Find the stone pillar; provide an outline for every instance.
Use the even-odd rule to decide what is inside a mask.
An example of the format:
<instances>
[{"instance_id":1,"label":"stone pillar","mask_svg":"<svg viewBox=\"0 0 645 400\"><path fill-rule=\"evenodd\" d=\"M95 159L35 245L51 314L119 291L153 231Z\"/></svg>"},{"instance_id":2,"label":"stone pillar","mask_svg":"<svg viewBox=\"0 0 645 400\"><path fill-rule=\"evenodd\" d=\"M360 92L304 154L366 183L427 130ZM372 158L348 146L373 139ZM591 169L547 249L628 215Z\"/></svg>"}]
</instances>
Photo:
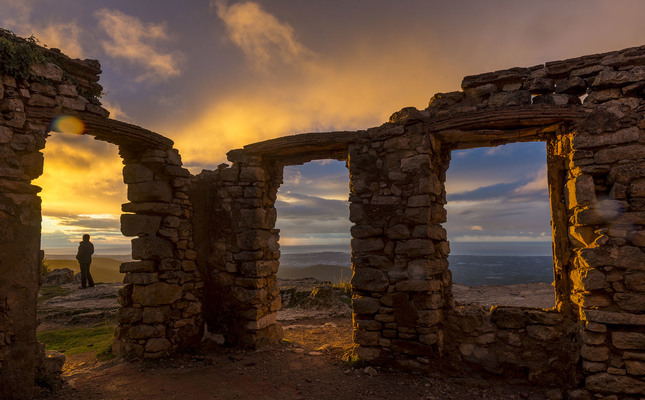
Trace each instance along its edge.
<instances>
[{"instance_id":1,"label":"stone pillar","mask_svg":"<svg viewBox=\"0 0 645 400\"><path fill-rule=\"evenodd\" d=\"M643 67L625 67L619 63L613 66L610 58L595 78L589 80L588 96L584 104L587 114L577 125L572 139L565 200L569 213L569 236L575 257L571 274L572 287L571 298L578 309L582 323L582 339L581 356L586 388L592 392L637 395L645 395L645 245L643 230L645 223L645 102L634 86L642 88L642 81L645 74Z\"/></svg>"},{"instance_id":2,"label":"stone pillar","mask_svg":"<svg viewBox=\"0 0 645 400\"><path fill-rule=\"evenodd\" d=\"M275 275L279 265L279 231L275 229L276 211L274 206L278 187L282 182L282 166L271 162L265 162L259 157L249 156L240 151L229 152L229 158L234 164L230 167L223 165L216 171L201 174L192 196L202 199L201 203L207 202L208 211L200 214L201 226L196 233L202 237L209 237L208 246L204 245L203 239L198 251L202 266L205 271L207 285L205 289L206 319L209 332L223 335L226 342L252 348L258 348L282 339L282 329L276 318L281 302ZM203 225L203 220L214 221L210 228Z\"/></svg>"},{"instance_id":3,"label":"stone pillar","mask_svg":"<svg viewBox=\"0 0 645 400\"><path fill-rule=\"evenodd\" d=\"M192 204L187 193L190 181L190 173L181 166L181 161L177 150L128 148L121 146L120 153L124 161L124 181L128 186L128 203L123 205L121 224L122 233L126 236L137 236L132 242L132 258L138 261L121 264L121 272L125 272L124 285L119 294L120 308L117 315L119 324L115 332L114 353L120 356L154 358L161 357L177 350L197 345L201 339L203 331L203 320L201 314L201 294L203 283L195 262L197 253L194 249L192 221Z\"/></svg>"},{"instance_id":4,"label":"stone pillar","mask_svg":"<svg viewBox=\"0 0 645 400\"><path fill-rule=\"evenodd\" d=\"M357 345L356 352L363 359L394 361L403 367L422 368L441 353L443 342L443 309L451 300L450 290L451 280L447 262L449 249L445 230L440 226L446 219L444 187L446 159L433 148L433 139L421 133L421 125L400 126L388 124L368 131L370 142L351 144L349 154L350 188L350 220L355 224L352 228L352 266L355 272L352 279L354 318L354 340Z\"/></svg>"}]
</instances>

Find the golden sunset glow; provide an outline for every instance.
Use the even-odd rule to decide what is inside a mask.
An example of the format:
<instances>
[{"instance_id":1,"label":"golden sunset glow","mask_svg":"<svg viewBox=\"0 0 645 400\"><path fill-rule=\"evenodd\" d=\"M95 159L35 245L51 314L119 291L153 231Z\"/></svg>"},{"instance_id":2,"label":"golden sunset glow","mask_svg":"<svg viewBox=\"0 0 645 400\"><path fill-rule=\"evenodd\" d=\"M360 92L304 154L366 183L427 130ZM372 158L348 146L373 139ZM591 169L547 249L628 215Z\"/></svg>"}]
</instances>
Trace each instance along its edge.
<instances>
[{"instance_id":1,"label":"golden sunset glow","mask_svg":"<svg viewBox=\"0 0 645 400\"><path fill-rule=\"evenodd\" d=\"M366 129L386 122L392 113L410 105L423 110L434 93L460 90L462 76L517 66L531 66L549 61L641 45L645 27L641 20L645 5L639 0L612 2L593 0L518 2L499 0L493 3L470 0L460 2L376 1L356 2L274 2L263 0L210 0L182 6L180 13L175 2L144 0L125 5L102 0L89 2L69 0L55 7L41 0L1 0L0 26L23 36L35 35L41 43L75 57L99 59L101 66L102 103L113 118L145 127L173 140L185 166L195 174L226 161L226 152L250 143L297 133ZM46 144L44 175L33 183L43 187L44 247L48 246L49 231L62 233L61 238L70 238L84 229L104 235L106 241L119 237L118 222L121 204L127 202L121 162L115 146L85 137L83 124L72 117L62 117L52 122L52 134ZM281 244L308 242L317 238L327 242L347 239L346 202L348 193L346 169L341 168L335 176L321 176L324 165L318 163L302 189L289 188L293 182L284 179L281 204L317 206L331 200L341 212L314 222L317 234L282 235ZM515 168L509 166L490 174L491 161L505 156L499 149L490 149L481 174L464 174L447 182L448 192L459 194L486 186L508 185L514 198L525 201L544 185L544 171L529 171L521 178L504 175ZM489 230L495 225L488 221L465 224L463 234L480 233L473 225ZM472 201L466 198L454 206L465 212ZM304 225L293 218L292 226ZM298 196L286 197L288 189ZM501 239L511 234L499 233Z\"/></svg>"}]
</instances>

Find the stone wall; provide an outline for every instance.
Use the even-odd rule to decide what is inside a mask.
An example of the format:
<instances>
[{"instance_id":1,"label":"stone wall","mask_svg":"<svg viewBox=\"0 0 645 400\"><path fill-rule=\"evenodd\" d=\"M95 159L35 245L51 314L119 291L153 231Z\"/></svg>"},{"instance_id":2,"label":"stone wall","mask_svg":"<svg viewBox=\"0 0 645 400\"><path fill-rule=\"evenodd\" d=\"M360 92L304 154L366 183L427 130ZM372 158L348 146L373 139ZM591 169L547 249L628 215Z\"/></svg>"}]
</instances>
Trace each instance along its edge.
<instances>
[{"instance_id":1,"label":"stone wall","mask_svg":"<svg viewBox=\"0 0 645 400\"><path fill-rule=\"evenodd\" d=\"M1 77L0 108L0 398L29 398L39 350L35 337L40 260L40 201L31 180L41 175L48 122L61 113L76 115L87 124L87 134L119 146L130 203L123 204L122 233L137 237L131 242L134 262L122 264L125 285L121 293L114 350L119 356L155 358L198 344L204 330L222 335L228 343L255 348L278 341L283 333L275 317L281 303L275 277L279 264L279 233L275 228L275 201L284 166L324 158L346 159L350 175L349 199L352 240L353 296L355 352L365 360L425 371L442 370L455 373L509 374L537 383L586 388L591 393L616 396L645 395L645 183L645 47L514 69L463 78L462 91L434 94L427 109L406 108L394 114L387 124L363 131L303 134L250 145L228 153L229 164L191 177L170 140L144 129L109 119L97 100L99 65L94 61L71 60L56 52L49 52L48 62L32 65L28 75ZM552 214L556 308L552 310L508 308L456 308L452 298L448 253L444 187L451 151L525 141L545 141Z\"/></svg>"},{"instance_id":2,"label":"stone wall","mask_svg":"<svg viewBox=\"0 0 645 400\"><path fill-rule=\"evenodd\" d=\"M349 151L350 189L350 219L355 225L351 228L353 277L354 341L357 345L356 353L367 360L395 359L397 363L407 367L422 368L441 355L444 341L444 313L452 306L451 291L451 277L446 259L449 252L445 229L440 226L446 221L445 203L446 195L443 184L445 173L441 166L446 163L445 157L435 145L433 137L423 135L419 127L406 129L393 124L367 131L365 142L351 145Z\"/></svg>"},{"instance_id":3,"label":"stone wall","mask_svg":"<svg viewBox=\"0 0 645 400\"><path fill-rule=\"evenodd\" d=\"M124 357L159 358L180 349L198 345L203 333L201 302L203 283L196 264L197 253L194 248L192 221L193 208L187 193L190 181L190 173L182 167L179 153L174 149L142 149L121 146L120 150L125 166L123 170L124 182L128 185L127 196L130 203L124 204L122 208L125 213L121 217L121 231L126 236L137 236L132 242L132 258L138 261L121 264L121 272L126 274L124 280L125 285L119 292L118 326L116 330L113 348L115 354Z\"/></svg>"},{"instance_id":4,"label":"stone wall","mask_svg":"<svg viewBox=\"0 0 645 400\"><path fill-rule=\"evenodd\" d=\"M322 158L314 145L324 144L336 156L345 153L350 173L350 220L355 224L352 228L353 307L355 352L367 361L388 363L411 369L431 370L437 368L498 374L512 371L537 384L580 385L594 393L619 395L645 394L645 344L643 268L643 207L645 171L645 47L527 67L517 68L463 78L462 91L434 95L425 111L405 107L381 127L352 133L344 141L331 134L309 134L310 142L303 135L251 145L233 153L233 166L208 174L212 187L253 187L253 180L241 179L240 168L246 161L257 168L256 183L277 188L280 170L270 166L273 160ZM444 182L452 150L491 146L524 141L545 141L552 215L556 306L554 310L498 308L490 310L456 308L452 299L446 233L441 225L446 219ZM265 240L255 240L253 266L260 261L269 266L262 278L273 279L277 233L272 233L274 218L262 219L265 211L273 209L273 196L266 196L247 218L261 218ZM233 212L231 230L213 234L211 239L220 253L206 252L212 258L225 257L229 260L240 256L240 243L232 244L244 231L236 213L220 206L242 195L225 194L211 198L221 215ZM235 319L226 326L249 322L249 314L235 316L234 308L272 309L267 296L236 297L239 303L226 312ZM242 285L231 278L244 276L241 263L233 263L225 284L241 291ZM261 326L266 314L258 313L257 326Z\"/></svg>"},{"instance_id":5,"label":"stone wall","mask_svg":"<svg viewBox=\"0 0 645 400\"><path fill-rule=\"evenodd\" d=\"M204 317L211 333L222 334L228 343L256 348L278 341L282 336L282 329L276 318L281 301L275 275L279 265L279 232L275 227L277 214L274 205L279 185L282 181L282 166L273 162L264 162L258 157L247 157L242 154L230 153L229 157L233 163L230 167L223 165L215 171L205 171L197 177L191 197L193 202L202 206L196 210L195 221L198 258L205 281L205 304Z\"/></svg>"},{"instance_id":6,"label":"stone wall","mask_svg":"<svg viewBox=\"0 0 645 400\"><path fill-rule=\"evenodd\" d=\"M456 307L448 313L446 321L445 357L440 364L445 371L454 375L468 375L497 376L509 380L528 380L532 383L546 387L575 387L578 373L577 363L580 356L578 328L576 323L555 310L547 310L513 307L494 307L490 310L476 306Z\"/></svg>"},{"instance_id":7,"label":"stone wall","mask_svg":"<svg viewBox=\"0 0 645 400\"><path fill-rule=\"evenodd\" d=\"M196 266L192 227L192 206L187 193L191 173L181 167L181 160L171 141L145 129L108 119L108 114L96 97L102 90L97 82L101 66L94 60L72 60L58 52L44 49L1 30L0 39L15 41L17 47L28 52L36 52L43 63L22 66L15 76L0 73L0 399L30 399L36 372L44 355L43 347L36 340L36 301L39 288L42 253L40 249L41 202L38 196L39 188L30 183L43 172L43 153L52 119L60 115L74 115L86 124L86 134L117 145L124 163L124 181L128 186L128 203L123 206L122 228L125 235L139 237L132 242L133 258L141 261L124 264L121 268L126 284L119 297L121 305L114 349L117 354L129 357L158 357L199 343L202 335L201 294L202 282ZM0 70L5 70L5 63L16 63L13 59L1 58Z\"/></svg>"}]
</instances>

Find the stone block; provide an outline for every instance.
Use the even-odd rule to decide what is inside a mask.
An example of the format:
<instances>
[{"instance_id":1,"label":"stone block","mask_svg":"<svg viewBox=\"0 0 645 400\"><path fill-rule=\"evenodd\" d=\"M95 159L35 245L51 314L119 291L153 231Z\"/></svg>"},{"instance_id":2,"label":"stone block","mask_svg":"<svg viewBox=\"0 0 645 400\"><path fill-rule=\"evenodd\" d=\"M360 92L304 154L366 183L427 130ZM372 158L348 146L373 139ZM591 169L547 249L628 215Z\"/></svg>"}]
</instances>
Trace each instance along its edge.
<instances>
[{"instance_id":1,"label":"stone block","mask_svg":"<svg viewBox=\"0 0 645 400\"><path fill-rule=\"evenodd\" d=\"M121 231L124 236L154 236L160 228L161 218L160 216L155 216L136 214L122 214L120 219L121 223Z\"/></svg>"},{"instance_id":2,"label":"stone block","mask_svg":"<svg viewBox=\"0 0 645 400\"><path fill-rule=\"evenodd\" d=\"M605 274L597 269L580 268L572 271L570 276L575 289L582 291L589 291L603 289L609 287Z\"/></svg>"},{"instance_id":3,"label":"stone block","mask_svg":"<svg viewBox=\"0 0 645 400\"><path fill-rule=\"evenodd\" d=\"M353 336L355 343L361 346L377 346L380 338L380 333L375 331L366 331L354 330Z\"/></svg>"},{"instance_id":4,"label":"stone block","mask_svg":"<svg viewBox=\"0 0 645 400\"><path fill-rule=\"evenodd\" d=\"M401 160L401 172L408 173L414 171L425 169L430 169L431 164L432 165L430 157L428 154L421 154L406 158Z\"/></svg>"},{"instance_id":5,"label":"stone block","mask_svg":"<svg viewBox=\"0 0 645 400\"><path fill-rule=\"evenodd\" d=\"M608 373L601 373L589 376L585 379L585 388L592 391L598 392L645 395L645 381L638 378L628 376L612 375Z\"/></svg>"},{"instance_id":6,"label":"stone block","mask_svg":"<svg viewBox=\"0 0 645 400\"><path fill-rule=\"evenodd\" d=\"M144 307L141 316L143 323L146 324L163 323L167 322L170 317L171 312L170 307L166 306L160 307Z\"/></svg>"},{"instance_id":7,"label":"stone block","mask_svg":"<svg viewBox=\"0 0 645 400\"><path fill-rule=\"evenodd\" d=\"M139 164L129 164L129 163L124 166L123 171L123 177L124 183L129 184L135 183L148 182L153 181L154 177L153 171L146 166Z\"/></svg>"},{"instance_id":8,"label":"stone block","mask_svg":"<svg viewBox=\"0 0 645 400\"><path fill-rule=\"evenodd\" d=\"M525 314L519 309L507 307L494 307L491 312L491 319L499 328L506 329L520 329L525 327L527 323L527 318Z\"/></svg>"},{"instance_id":9,"label":"stone block","mask_svg":"<svg viewBox=\"0 0 645 400\"><path fill-rule=\"evenodd\" d=\"M633 126L628 128L622 129L615 132L597 135L579 134L574 137L572 144L575 149L583 149L597 147L606 147L612 145L629 143L638 141L640 137L640 131L638 127Z\"/></svg>"},{"instance_id":10,"label":"stone block","mask_svg":"<svg viewBox=\"0 0 645 400\"><path fill-rule=\"evenodd\" d=\"M645 158L645 145L637 144L634 144L599 150L594 157L595 164L612 164L624 160L635 160Z\"/></svg>"},{"instance_id":11,"label":"stone block","mask_svg":"<svg viewBox=\"0 0 645 400\"><path fill-rule=\"evenodd\" d=\"M567 206L570 209L581 207L589 206L596 203L596 198L595 185L591 175L581 174L567 181L567 189L565 192L565 198Z\"/></svg>"},{"instance_id":12,"label":"stone block","mask_svg":"<svg viewBox=\"0 0 645 400\"><path fill-rule=\"evenodd\" d=\"M264 168L258 167L244 166L240 168L239 179L242 182L260 182L266 180Z\"/></svg>"},{"instance_id":13,"label":"stone block","mask_svg":"<svg viewBox=\"0 0 645 400\"><path fill-rule=\"evenodd\" d=\"M56 82L61 82L63 77L63 73L62 69L53 63L43 63L38 64L32 64L30 67L30 73L38 77L48 80Z\"/></svg>"},{"instance_id":14,"label":"stone block","mask_svg":"<svg viewBox=\"0 0 645 400\"><path fill-rule=\"evenodd\" d=\"M152 338L147 341L145 347L145 351L153 353L160 352L165 352L169 351L172 347L171 343L165 338Z\"/></svg>"},{"instance_id":15,"label":"stone block","mask_svg":"<svg viewBox=\"0 0 645 400\"><path fill-rule=\"evenodd\" d=\"M606 346L591 346L584 343L581 348L581 356L586 360L594 362L601 362L609 360L609 348Z\"/></svg>"},{"instance_id":16,"label":"stone block","mask_svg":"<svg viewBox=\"0 0 645 400\"><path fill-rule=\"evenodd\" d=\"M380 301L377 299L369 297L357 297L352 299L352 306L354 314L375 314L379 311L380 307Z\"/></svg>"},{"instance_id":17,"label":"stone block","mask_svg":"<svg viewBox=\"0 0 645 400\"><path fill-rule=\"evenodd\" d=\"M409 257L419 257L432 255L434 252L434 245L431 240L419 239L413 239L409 240L403 240L399 241L396 245L395 252L398 255L405 255Z\"/></svg>"},{"instance_id":18,"label":"stone block","mask_svg":"<svg viewBox=\"0 0 645 400\"><path fill-rule=\"evenodd\" d=\"M529 91L525 90L516 90L518 91L492 93L488 100L488 107L504 107L511 106L526 105L531 104L531 95Z\"/></svg>"},{"instance_id":19,"label":"stone block","mask_svg":"<svg viewBox=\"0 0 645 400\"><path fill-rule=\"evenodd\" d=\"M391 347L393 351L397 353L401 353L416 356L432 356L435 352L431 346L426 345L422 343L411 340L392 339L391 343Z\"/></svg>"},{"instance_id":20,"label":"stone block","mask_svg":"<svg viewBox=\"0 0 645 400\"><path fill-rule=\"evenodd\" d=\"M408 239L412 236L411 235L410 231L407 226L402 224L399 224L394 226L387 229L387 237L391 239Z\"/></svg>"},{"instance_id":21,"label":"stone block","mask_svg":"<svg viewBox=\"0 0 645 400\"><path fill-rule=\"evenodd\" d=\"M625 293L615 293L613 299L620 308L627 311L637 312L641 312L645 311L645 294Z\"/></svg>"},{"instance_id":22,"label":"stone block","mask_svg":"<svg viewBox=\"0 0 645 400\"><path fill-rule=\"evenodd\" d=\"M381 250L384 248L384 244L383 239L379 238L368 238L364 239L351 239L351 247L353 252L371 252Z\"/></svg>"},{"instance_id":23,"label":"stone block","mask_svg":"<svg viewBox=\"0 0 645 400\"><path fill-rule=\"evenodd\" d=\"M124 283L129 284L142 285L146 285L152 283L158 282L159 278L158 274L154 272L131 272L126 275L124 279Z\"/></svg>"},{"instance_id":24,"label":"stone block","mask_svg":"<svg viewBox=\"0 0 645 400\"><path fill-rule=\"evenodd\" d=\"M432 222L432 218L431 209L428 207L415 207L413 208L406 208L404 212L405 220L413 223L418 224L426 225Z\"/></svg>"},{"instance_id":25,"label":"stone block","mask_svg":"<svg viewBox=\"0 0 645 400\"><path fill-rule=\"evenodd\" d=\"M241 263L240 271L244 276L249 277L265 277L274 275L277 273L279 266L279 260L259 260L257 261L252 261Z\"/></svg>"},{"instance_id":26,"label":"stone block","mask_svg":"<svg viewBox=\"0 0 645 400\"><path fill-rule=\"evenodd\" d=\"M145 285L147 286L139 285L133 285L132 300L135 304L140 304L144 306L153 306L170 304L181 299L183 292L181 286L161 282Z\"/></svg>"},{"instance_id":27,"label":"stone block","mask_svg":"<svg viewBox=\"0 0 645 400\"><path fill-rule=\"evenodd\" d=\"M356 267L351 282L351 283L354 290L361 290L375 292L385 291L389 285L389 281L385 273L379 270L372 268Z\"/></svg>"},{"instance_id":28,"label":"stone block","mask_svg":"<svg viewBox=\"0 0 645 400\"><path fill-rule=\"evenodd\" d=\"M551 341L561 336L562 332L554 327L553 326L533 325L528 325L526 329L528 336L534 339L545 342L547 341Z\"/></svg>"},{"instance_id":29,"label":"stone block","mask_svg":"<svg viewBox=\"0 0 645 400\"><path fill-rule=\"evenodd\" d=\"M415 259L408 262L408 276L410 280L416 280L429 278L433 276L444 272L448 268L448 264L446 260L442 259Z\"/></svg>"},{"instance_id":30,"label":"stone block","mask_svg":"<svg viewBox=\"0 0 645 400\"><path fill-rule=\"evenodd\" d=\"M619 349L634 350L640 350L645 349L645 334L636 332L611 332L612 342L615 347Z\"/></svg>"},{"instance_id":31,"label":"stone block","mask_svg":"<svg viewBox=\"0 0 645 400\"><path fill-rule=\"evenodd\" d=\"M140 324L131 327L128 331L127 335L129 339L147 339L151 338L160 337L164 335L164 330L157 326L145 324Z\"/></svg>"},{"instance_id":32,"label":"stone block","mask_svg":"<svg viewBox=\"0 0 645 400\"><path fill-rule=\"evenodd\" d=\"M132 258L138 260L154 260L173 257L173 244L169 241L158 237L150 236L140 237L132 240Z\"/></svg>"},{"instance_id":33,"label":"stone block","mask_svg":"<svg viewBox=\"0 0 645 400\"><path fill-rule=\"evenodd\" d=\"M142 317L142 308L124 307L120 307L117 311L117 319L119 323L124 324L132 324L141 321Z\"/></svg>"},{"instance_id":34,"label":"stone block","mask_svg":"<svg viewBox=\"0 0 645 400\"><path fill-rule=\"evenodd\" d=\"M443 314L442 310L419 310L418 313L419 317L416 323L420 326L430 327L438 324L443 321Z\"/></svg>"},{"instance_id":35,"label":"stone block","mask_svg":"<svg viewBox=\"0 0 645 400\"><path fill-rule=\"evenodd\" d=\"M158 202L138 202L136 203L127 203L122 205L122 211L124 212L140 214L153 215L167 215L182 216L182 211L181 206L177 204Z\"/></svg>"},{"instance_id":36,"label":"stone block","mask_svg":"<svg viewBox=\"0 0 645 400\"><path fill-rule=\"evenodd\" d=\"M172 188L167 184L161 181L150 181L148 182L141 182L128 184L127 197L130 202L172 202Z\"/></svg>"}]
</instances>

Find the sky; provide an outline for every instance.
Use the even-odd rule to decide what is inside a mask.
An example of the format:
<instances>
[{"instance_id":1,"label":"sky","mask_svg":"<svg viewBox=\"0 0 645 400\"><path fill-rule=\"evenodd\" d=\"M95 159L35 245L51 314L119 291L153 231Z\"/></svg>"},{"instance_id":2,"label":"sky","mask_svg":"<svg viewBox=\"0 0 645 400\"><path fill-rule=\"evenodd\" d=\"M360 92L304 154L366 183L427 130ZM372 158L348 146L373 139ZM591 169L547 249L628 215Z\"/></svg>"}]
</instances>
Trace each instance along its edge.
<instances>
[{"instance_id":1,"label":"sky","mask_svg":"<svg viewBox=\"0 0 645 400\"><path fill-rule=\"evenodd\" d=\"M296 133L341 130L357 130L382 125L393 112L410 105L423 110L434 93L459 90L462 76L645 45L645 3L641 0L544 0L540 1L496 0L441 1L437 0L256 0L244 1L222 0L0 0L0 26L22 36L33 35L49 47L56 47L72 57L100 59L102 67L103 103L113 118L142 126L172 139L192 173L226 162L226 152L245 144ZM446 225L453 249L466 242L537 242L547 244L550 240L549 214L544 181L545 145L536 143L454 152L447 182L449 220ZM91 233L98 253L128 253L129 239L119 235L120 204L127 202L116 147L87 137L54 133L46 145L44 175L33 183L43 187L43 248L50 253L72 252L83 233ZM349 247L349 223L347 219L348 174L343 162L319 161L287 169L277 205L282 246L322 244Z\"/></svg>"}]
</instances>

